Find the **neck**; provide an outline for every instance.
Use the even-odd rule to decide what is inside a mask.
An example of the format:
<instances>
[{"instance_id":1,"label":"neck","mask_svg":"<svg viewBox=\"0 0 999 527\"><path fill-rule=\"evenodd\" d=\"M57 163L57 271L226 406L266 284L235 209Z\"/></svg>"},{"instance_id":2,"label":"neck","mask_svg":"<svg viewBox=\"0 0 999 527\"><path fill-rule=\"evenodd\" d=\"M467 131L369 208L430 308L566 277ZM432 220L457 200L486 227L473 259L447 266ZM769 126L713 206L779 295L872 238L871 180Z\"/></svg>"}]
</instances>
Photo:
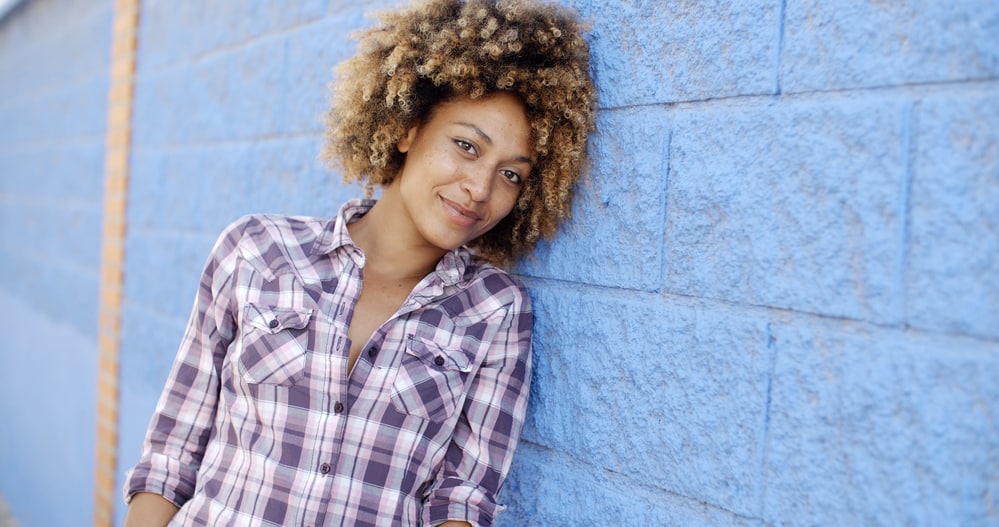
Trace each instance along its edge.
<instances>
[{"instance_id":1,"label":"neck","mask_svg":"<svg viewBox=\"0 0 999 527\"><path fill-rule=\"evenodd\" d=\"M365 273L369 276L373 273L386 278L398 280L419 280L435 269L438 263L445 253L442 249L416 242L419 238L413 231L411 224L401 220L400 215L395 212L401 210L402 204L397 202L393 192L386 192L363 217L352 223L347 227L353 241L365 254Z\"/></svg>"}]
</instances>

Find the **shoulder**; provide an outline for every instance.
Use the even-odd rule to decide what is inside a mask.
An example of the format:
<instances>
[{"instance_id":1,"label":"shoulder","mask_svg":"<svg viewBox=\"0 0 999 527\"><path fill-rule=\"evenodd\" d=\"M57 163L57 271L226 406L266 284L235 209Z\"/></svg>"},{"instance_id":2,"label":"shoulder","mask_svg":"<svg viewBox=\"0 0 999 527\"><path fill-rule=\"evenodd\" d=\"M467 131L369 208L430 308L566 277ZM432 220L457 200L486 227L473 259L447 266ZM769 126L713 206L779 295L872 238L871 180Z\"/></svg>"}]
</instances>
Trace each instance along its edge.
<instances>
[{"instance_id":1,"label":"shoulder","mask_svg":"<svg viewBox=\"0 0 999 527\"><path fill-rule=\"evenodd\" d=\"M223 236L231 236L241 240L252 241L275 241L294 242L310 240L314 240L322 234L331 219L303 216L297 216L274 214L248 214L229 224L223 231Z\"/></svg>"},{"instance_id":2,"label":"shoulder","mask_svg":"<svg viewBox=\"0 0 999 527\"><path fill-rule=\"evenodd\" d=\"M240 259L248 262L266 275L278 274L286 270L306 265L311 258L313 246L320 240L332 220L325 218L271 214L250 214L237 219L225 228L216 245L215 253L230 253Z\"/></svg>"},{"instance_id":3,"label":"shoulder","mask_svg":"<svg viewBox=\"0 0 999 527\"><path fill-rule=\"evenodd\" d=\"M456 315L475 316L487 316L492 313L503 312L509 314L530 313L532 309L528 291L520 280L506 271L486 262L475 260L466 268L464 279L461 284L461 292L445 303L449 311Z\"/></svg>"}]
</instances>

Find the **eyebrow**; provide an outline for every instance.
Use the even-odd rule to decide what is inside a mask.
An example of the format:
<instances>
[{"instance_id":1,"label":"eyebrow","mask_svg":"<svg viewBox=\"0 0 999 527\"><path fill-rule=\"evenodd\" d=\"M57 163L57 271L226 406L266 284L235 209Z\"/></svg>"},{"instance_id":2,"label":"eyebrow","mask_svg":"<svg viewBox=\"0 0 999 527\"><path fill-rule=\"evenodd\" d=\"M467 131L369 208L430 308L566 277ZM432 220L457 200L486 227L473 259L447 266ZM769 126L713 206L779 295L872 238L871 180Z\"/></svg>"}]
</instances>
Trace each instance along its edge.
<instances>
[{"instance_id":1,"label":"eyebrow","mask_svg":"<svg viewBox=\"0 0 999 527\"><path fill-rule=\"evenodd\" d=\"M484 142L490 145L494 145L492 138L476 125L462 121L458 121L454 124L469 128L475 132ZM533 165L534 161L530 157L524 156L518 156L513 159L515 161Z\"/></svg>"}]
</instances>

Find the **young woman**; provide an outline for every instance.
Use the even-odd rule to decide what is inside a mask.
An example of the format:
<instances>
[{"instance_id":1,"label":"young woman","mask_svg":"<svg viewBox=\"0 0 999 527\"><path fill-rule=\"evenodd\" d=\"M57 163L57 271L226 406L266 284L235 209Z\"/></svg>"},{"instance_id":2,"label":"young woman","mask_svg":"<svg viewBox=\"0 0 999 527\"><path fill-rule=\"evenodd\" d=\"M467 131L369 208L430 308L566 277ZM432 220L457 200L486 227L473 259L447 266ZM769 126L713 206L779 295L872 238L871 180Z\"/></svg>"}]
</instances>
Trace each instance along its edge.
<instances>
[{"instance_id":1,"label":"young woman","mask_svg":"<svg viewBox=\"0 0 999 527\"><path fill-rule=\"evenodd\" d=\"M499 268L532 249L541 236L550 236L569 211L570 193L584 165L587 135L593 127L594 91L588 72L588 50L575 17L565 10L527 0L432 0L382 16L380 24L363 35L359 54L341 66L328 125L326 157L343 171L346 180L382 187L379 200L350 200L333 219L259 215L245 217L228 227L216 243L204 271L187 331L149 428L140 461L128 472L124 491L129 507L125 525L489 526L503 507L496 502L524 421L531 370L531 306L522 284Z\"/></svg>"}]
</instances>

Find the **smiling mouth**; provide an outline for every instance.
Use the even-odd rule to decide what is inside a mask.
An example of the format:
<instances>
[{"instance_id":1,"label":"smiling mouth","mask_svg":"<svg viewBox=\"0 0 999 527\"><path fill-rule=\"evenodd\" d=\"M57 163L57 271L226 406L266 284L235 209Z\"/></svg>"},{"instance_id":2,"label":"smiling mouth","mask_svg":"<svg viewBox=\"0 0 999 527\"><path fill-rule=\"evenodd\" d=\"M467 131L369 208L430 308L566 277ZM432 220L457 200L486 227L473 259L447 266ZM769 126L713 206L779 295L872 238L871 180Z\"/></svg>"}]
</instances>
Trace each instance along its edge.
<instances>
[{"instance_id":1,"label":"smiling mouth","mask_svg":"<svg viewBox=\"0 0 999 527\"><path fill-rule=\"evenodd\" d=\"M452 220L456 223L465 227L471 226L482 219L478 213L462 206L455 202L440 196L441 201Z\"/></svg>"}]
</instances>

